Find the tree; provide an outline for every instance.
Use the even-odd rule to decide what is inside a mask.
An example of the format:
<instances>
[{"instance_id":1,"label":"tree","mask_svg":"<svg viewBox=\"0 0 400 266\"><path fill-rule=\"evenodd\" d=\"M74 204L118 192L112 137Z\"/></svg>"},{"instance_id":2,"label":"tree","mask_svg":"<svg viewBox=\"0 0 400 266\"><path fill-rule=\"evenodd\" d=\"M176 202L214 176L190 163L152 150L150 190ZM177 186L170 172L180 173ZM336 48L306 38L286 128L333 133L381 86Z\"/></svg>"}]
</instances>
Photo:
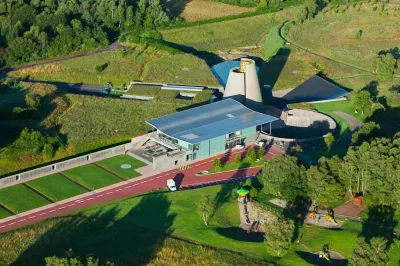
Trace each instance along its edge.
<instances>
[{"instance_id":1,"label":"tree","mask_svg":"<svg viewBox=\"0 0 400 266\"><path fill-rule=\"evenodd\" d=\"M258 8L261 9L263 9L267 7L267 1L265 0L260 0L259 5L258 3Z\"/></svg>"},{"instance_id":2,"label":"tree","mask_svg":"<svg viewBox=\"0 0 400 266\"><path fill-rule=\"evenodd\" d=\"M252 147L248 148L248 149L246 153L246 157L250 163L253 163L255 161L256 157L256 153L253 147Z\"/></svg>"},{"instance_id":3,"label":"tree","mask_svg":"<svg viewBox=\"0 0 400 266\"><path fill-rule=\"evenodd\" d=\"M363 237L358 237L355 248L352 255L350 259L350 264L359 266L368 265L383 266L387 265L389 259L388 255L386 251L387 247L387 241L383 238L379 237L375 237L369 240L369 241Z\"/></svg>"},{"instance_id":4,"label":"tree","mask_svg":"<svg viewBox=\"0 0 400 266\"><path fill-rule=\"evenodd\" d=\"M387 53L385 54L381 54L376 56L373 63L374 67L374 71L378 74L378 79L384 81L390 80L393 78L393 74L396 66L396 60L391 53Z\"/></svg>"},{"instance_id":5,"label":"tree","mask_svg":"<svg viewBox=\"0 0 400 266\"><path fill-rule=\"evenodd\" d=\"M355 35L356 40L357 39L360 39L362 35L362 30L358 30Z\"/></svg>"},{"instance_id":6,"label":"tree","mask_svg":"<svg viewBox=\"0 0 400 266\"><path fill-rule=\"evenodd\" d=\"M265 152L265 148L261 146L261 148L260 146L257 152L257 155L260 160L263 158L264 158Z\"/></svg>"},{"instance_id":7,"label":"tree","mask_svg":"<svg viewBox=\"0 0 400 266\"><path fill-rule=\"evenodd\" d=\"M238 154L236 157L235 162L236 160L236 163L240 164L242 160L241 155Z\"/></svg>"},{"instance_id":8,"label":"tree","mask_svg":"<svg viewBox=\"0 0 400 266\"><path fill-rule=\"evenodd\" d=\"M324 141L328 149L328 152L334 143L335 141L335 138L333 134L332 133L328 133L324 139Z\"/></svg>"},{"instance_id":9,"label":"tree","mask_svg":"<svg viewBox=\"0 0 400 266\"><path fill-rule=\"evenodd\" d=\"M52 144L48 143L46 143L43 148L43 153L47 160L49 160L53 158L54 154L54 148Z\"/></svg>"},{"instance_id":10,"label":"tree","mask_svg":"<svg viewBox=\"0 0 400 266\"><path fill-rule=\"evenodd\" d=\"M25 96L25 102L28 107L37 109L38 108L40 107L40 95L34 93L30 93Z\"/></svg>"},{"instance_id":11,"label":"tree","mask_svg":"<svg viewBox=\"0 0 400 266\"><path fill-rule=\"evenodd\" d=\"M308 10L307 15L307 19L313 19L317 12L318 5L316 0L306 0L304 3L304 5L307 9Z\"/></svg>"},{"instance_id":12,"label":"tree","mask_svg":"<svg viewBox=\"0 0 400 266\"><path fill-rule=\"evenodd\" d=\"M283 197L289 200L294 200L298 196L303 196L306 194L307 186L306 170L303 165L299 165L296 157L287 155L277 155L270 160L266 160L264 169L259 177L260 181L263 185L263 189L266 194L270 194Z\"/></svg>"},{"instance_id":13,"label":"tree","mask_svg":"<svg viewBox=\"0 0 400 266\"><path fill-rule=\"evenodd\" d=\"M369 109L372 105L371 95L370 92L363 90L352 94L351 97L352 102L354 107L356 111L361 111L363 115L365 110Z\"/></svg>"},{"instance_id":14,"label":"tree","mask_svg":"<svg viewBox=\"0 0 400 266\"><path fill-rule=\"evenodd\" d=\"M215 158L213 162L213 169L216 171L222 168L222 163L220 159L219 158Z\"/></svg>"},{"instance_id":15,"label":"tree","mask_svg":"<svg viewBox=\"0 0 400 266\"><path fill-rule=\"evenodd\" d=\"M46 266L98 266L99 264L99 259L91 257L90 256L85 258L86 259L79 257L74 256L72 249L71 249L66 252L65 253L64 257L60 257L54 256L45 258ZM108 266L114 266L114 263L107 261L106 261L105 265Z\"/></svg>"},{"instance_id":16,"label":"tree","mask_svg":"<svg viewBox=\"0 0 400 266\"><path fill-rule=\"evenodd\" d=\"M211 215L214 210L214 204L212 200L211 199L210 195L202 195L197 205L197 211L198 213L202 218L206 226L208 226L208 222Z\"/></svg>"},{"instance_id":17,"label":"tree","mask_svg":"<svg viewBox=\"0 0 400 266\"><path fill-rule=\"evenodd\" d=\"M276 257L280 257L284 256L291 246L291 242L294 230L294 223L292 220L284 218L285 217L281 217L273 222L267 224L264 226L265 230L265 236L264 243L268 253L272 256Z\"/></svg>"},{"instance_id":18,"label":"tree","mask_svg":"<svg viewBox=\"0 0 400 266\"><path fill-rule=\"evenodd\" d=\"M327 159L324 157L320 158L316 166L312 166L306 171L307 177L307 195L311 198L314 205L319 205L332 208L338 205L343 201L345 194L344 186L339 178L337 169L340 168L341 160L335 155L332 159Z\"/></svg>"},{"instance_id":19,"label":"tree","mask_svg":"<svg viewBox=\"0 0 400 266\"><path fill-rule=\"evenodd\" d=\"M374 122L370 121L371 122L364 123L361 128L352 135L351 144L354 145L360 145L362 142L367 141L372 138L377 136L378 133L380 129L380 126Z\"/></svg>"}]
</instances>

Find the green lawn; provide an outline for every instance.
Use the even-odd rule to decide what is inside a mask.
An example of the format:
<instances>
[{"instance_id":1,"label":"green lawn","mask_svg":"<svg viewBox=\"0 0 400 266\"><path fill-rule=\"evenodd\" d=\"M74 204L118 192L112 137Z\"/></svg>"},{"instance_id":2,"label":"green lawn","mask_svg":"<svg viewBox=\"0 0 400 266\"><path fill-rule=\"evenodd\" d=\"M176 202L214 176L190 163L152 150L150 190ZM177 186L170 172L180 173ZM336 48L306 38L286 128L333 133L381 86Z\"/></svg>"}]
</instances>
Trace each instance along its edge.
<instances>
[{"instance_id":1,"label":"green lawn","mask_svg":"<svg viewBox=\"0 0 400 266\"><path fill-rule=\"evenodd\" d=\"M87 192L87 191L72 182L66 178L59 174L56 174L43 177L27 182L27 184L31 186L51 199L55 201L60 201L64 199L68 198Z\"/></svg>"},{"instance_id":2,"label":"green lawn","mask_svg":"<svg viewBox=\"0 0 400 266\"><path fill-rule=\"evenodd\" d=\"M0 262L8 262L16 260L17 264L29 261L33 264L48 256L61 255L72 246L76 255L85 256L89 254L101 260L110 260L118 265L129 262L133 264L148 264L150 258L164 256L177 258L176 251L170 246L165 250L169 242L168 235L172 235L217 248L239 251L248 256L248 264L253 264L254 257L262 258L266 261L272 261L281 265L309 265L302 258L300 253L306 251L299 245L304 244L315 252L319 251L324 244L330 244L332 249L349 258L362 225L356 222L346 221L341 230L331 230L313 226L304 226L300 229L300 244L294 244L291 250L281 259L275 259L268 256L262 241L246 241L242 235L238 234L237 227L240 222L235 190L239 187L232 184L226 184L206 188L168 193L149 194L142 196L117 200L94 206L77 211L65 218L54 218L29 227L1 235L0 240L10 245L10 249L5 252L0 250ZM195 211L197 203L201 196L207 194L216 199L219 207L211 218L209 225L205 226L201 218ZM190 263L188 256L199 256L195 253L191 254L181 250L185 255L180 263ZM391 254L399 253L398 241L392 245ZM237 264L232 262L225 264L221 262L217 265L228 265ZM152 265L163 265L162 260ZM28 232L32 232L27 237L23 238ZM216 265L211 261L208 265ZM25 249L19 248L22 244Z\"/></svg>"},{"instance_id":3,"label":"green lawn","mask_svg":"<svg viewBox=\"0 0 400 266\"><path fill-rule=\"evenodd\" d=\"M128 94L134 95L149 96L153 96L157 95L160 91L161 90L161 86L153 85L135 84L131 86L131 88L125 93Z\"/></svg>"},{"instance_id":4,"label":"green lawn","mask_svg":"<svg viewBox=\"0 0 400 266\"><path fill-rule=\"evenodd\" d=\"M341 133L348 129L349 125L347 121L335 114L333 113L336 111L340 111L348 114L354 117L360 121L363 122L366 117L366 115L362 115L361 113L354 113L354 109L351 102L348 100L344 101L337 101L325 103L322 103L314 104L314 107L320 112L328 115L337 121L340 126L341 130Z\"/></svg>"},{"instance_id":5,"label":"green lawn","mask_svg":"<svg viewBox=\"0 0 400 266\"><path fill-rule=\"evenodd\" d=\"M0 190L0 203L16 213L19 213L43 206L51 203L47 200L21 184L12 186L4 188Z\"/></svg>"},{"instance_id":6,"label":"green lawn","mask_svg":"<svg viewBox=\"0 0 400 266\"><path fill-rule=\"evenodd\" d=\"M85 165L62 172L69 177L75 180L79 183L91 189L96 189L111 185L119 182L120 180L116 177L111 174L92 164Z\"/></svg>"},{"instance_id":7,"label":"green lawn","mask_svg":"<svg viewBox=\"0 0 400 266\"><path fill-rule=\"evenodd\" d=\"M4 209L0 207L0 219L7 218L5 217L11 216L11 213L10 213Z\"/></svg>"},{"instance_id":8,"label":"green lawn","mask_svg":"<svg viewBox=\"0 0 400 266\"><path fill-rule=\"evenodd\" d=\"M140 176L141 175L137 172L133 170L147 165L146 164L128 155L120 155L100 161L96 163L107 169L125 178L132 178ZM128 169L122 169L121 166L123 164L128 164L132 166L132 168Z\"/></svg>"},{"instance_id":9,"label":"green lawn","mask_svg":"<svg viewBox=\"0 0 400 266\"><path fill-rule=\"evenodd\" d=\"M228 164L223 165L223 167L219 169L215 169L213 168L209 169L209 172L212 173L227 171L241 169L252 167L261 166L264 164L264 160L262 159L258 162L254 162L250 163L246 157L239 162L234 161L230 162L226 163Z\"/></svg>"}]
</instances>

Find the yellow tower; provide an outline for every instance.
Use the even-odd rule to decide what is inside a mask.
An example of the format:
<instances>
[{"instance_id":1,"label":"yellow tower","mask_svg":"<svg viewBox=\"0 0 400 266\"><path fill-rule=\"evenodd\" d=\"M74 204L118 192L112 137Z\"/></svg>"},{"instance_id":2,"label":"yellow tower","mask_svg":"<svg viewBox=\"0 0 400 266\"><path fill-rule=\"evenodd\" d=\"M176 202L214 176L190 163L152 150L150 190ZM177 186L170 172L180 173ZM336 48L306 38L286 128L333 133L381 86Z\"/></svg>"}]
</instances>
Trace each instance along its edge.
<instances>
[{"instance_id":1,"label":"yellow tower","mask_svg":"<svg viewBox=\"0 0 400 266\"><path fill-rule=\"evenodd\" d=\"M241 58L240 62L240 66L239 71L241 73L245 73L246 71L246 66L252 63L253 62L249 60L244 58Z\"/></svg>"}]
</instances>

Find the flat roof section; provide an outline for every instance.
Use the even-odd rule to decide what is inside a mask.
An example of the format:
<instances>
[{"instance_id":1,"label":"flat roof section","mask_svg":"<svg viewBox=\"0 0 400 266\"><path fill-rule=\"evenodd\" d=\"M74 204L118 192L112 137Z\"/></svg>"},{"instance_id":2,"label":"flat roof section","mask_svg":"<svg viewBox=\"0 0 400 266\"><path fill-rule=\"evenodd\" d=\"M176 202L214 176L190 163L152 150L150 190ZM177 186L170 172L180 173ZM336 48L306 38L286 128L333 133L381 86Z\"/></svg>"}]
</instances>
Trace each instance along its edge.
<instances>
[{"instance_id":1,"label":"flat roof section","mask_svg":"<svg viewBox=\"0 0 400 266\"><path fill-rule=\"evenodd\" d=\"M240 66L240 60L236 60L232 61L227 61L214 65L211 69L212 72L219 82L225 89L227 81L231 69L234 68L239 68ZM256 66L256 70L258 74L259 69L260 68Z\"/></svg>"},{"instance_id":2,"label":"flat roof section","mask_svg":"<svg viewBox=\"0 0 400 266\"><path fill-rule=\"evenodd\" d=\"M154 119L145 121L150 125L156 128L165 134L173 138L178 139L193 144L216 137L227 134L247 128L272 122L278 120L278 118L253 111L240 103L232 99L226 99L221 101L205 105L180 112Z\"/></svg>"}]
</instances>

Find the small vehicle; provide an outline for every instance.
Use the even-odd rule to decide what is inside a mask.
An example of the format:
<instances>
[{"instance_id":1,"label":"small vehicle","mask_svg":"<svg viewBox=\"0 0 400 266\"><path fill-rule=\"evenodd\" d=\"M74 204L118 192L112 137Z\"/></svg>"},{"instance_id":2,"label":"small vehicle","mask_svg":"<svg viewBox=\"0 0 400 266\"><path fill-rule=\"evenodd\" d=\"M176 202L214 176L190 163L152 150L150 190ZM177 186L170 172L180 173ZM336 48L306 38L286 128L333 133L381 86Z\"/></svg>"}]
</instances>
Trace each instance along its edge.
<instances>
[{"instance_id":1,"label":"small vehicle","mask_svg":"<svg viewBox=\"0 0 400 266\"><path fill-rule=\"evenodd\" d=\"M170 191L174 191L178 190L176 188L175 181L172 179L168 179L167 182L167 187Z\"/></svg>"},{"instance_id":2,"label":"small vehicle","mask_svg":"<svg viewBox=\"0 0 400 266\"><path fill-rule=\"evenodd\" d=\"M239 150L244 148L244 146L242 145L236 145L234 148L234 149Z\"/></svg>"}]
</instances>

